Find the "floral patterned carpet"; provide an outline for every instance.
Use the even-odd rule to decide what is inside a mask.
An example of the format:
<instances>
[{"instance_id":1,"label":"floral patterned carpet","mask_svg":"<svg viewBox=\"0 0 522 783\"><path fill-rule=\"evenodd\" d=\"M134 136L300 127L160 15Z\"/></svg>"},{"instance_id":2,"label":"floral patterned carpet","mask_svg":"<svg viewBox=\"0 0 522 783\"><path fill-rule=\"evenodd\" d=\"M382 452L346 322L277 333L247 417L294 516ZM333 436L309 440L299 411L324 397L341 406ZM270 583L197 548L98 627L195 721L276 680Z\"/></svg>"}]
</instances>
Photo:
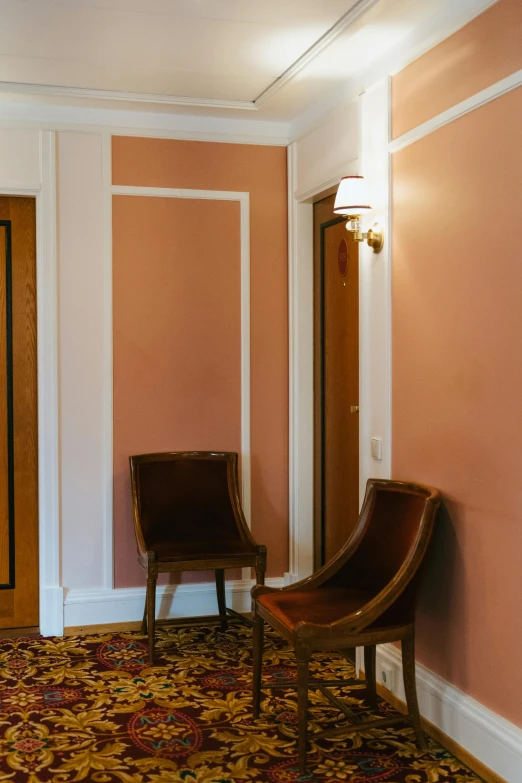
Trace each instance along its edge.
<instances>
[{"instance_id":1,"label":"floral patterned carpet","mask_svg":"<svg viewBox=\"0 0 522 783\"><path fill-rule=\"evenodd\" d=\"M378 783L469 783L480 780L431 739L429 753L417 751L409 725L312 742L309 754L309 772L300 779L296 764L296 691L281 688L264 692L261 719L251 720L251 628L233 624L225 634L216 626L190 626L158 630L156 667L148 666L146 639L135 632L59 638L22 638L0 641L0 780L30 783L88 781L99 783L262 783ZM294 658L284 642L269 631L266 640L264 667L265 682L277 683L294 679ZM333 654L316 655L311 666L311 676L332 679L353 677L353 670L343 658ZM310 731L341 722L340 713L316 691L310 690ZM354 679L347 688L334 689L355 711L364 714L364 683ZM390 714L394 709L380 701L380 712Z\"/></svg>"}]
</instances>

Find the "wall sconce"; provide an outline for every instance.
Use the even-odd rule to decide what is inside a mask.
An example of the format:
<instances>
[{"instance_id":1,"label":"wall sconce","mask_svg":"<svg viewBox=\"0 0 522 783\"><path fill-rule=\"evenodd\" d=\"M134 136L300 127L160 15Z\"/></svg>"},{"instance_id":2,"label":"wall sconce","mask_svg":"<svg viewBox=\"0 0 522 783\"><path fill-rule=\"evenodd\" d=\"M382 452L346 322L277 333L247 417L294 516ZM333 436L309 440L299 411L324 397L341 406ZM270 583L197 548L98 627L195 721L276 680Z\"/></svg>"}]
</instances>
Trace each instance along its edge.
<instances>
[{"instance_id":1,"label":"wall sconce","mask_svg":"<svg viewBox=\"0 0 522 783\"><path fill-rule=\"evenodd\" d=\"M372 208L368 203L366 192L366 185L363 177L358 175L343 177L338 187L333 212L347 217L346 229L352 232L354 241L361 242L366 241L376 254L382 250L384 239L383 232L376 222L374 228L365 233L360 231L360 215L369 212Z\"/></svg>"}]
</instances>

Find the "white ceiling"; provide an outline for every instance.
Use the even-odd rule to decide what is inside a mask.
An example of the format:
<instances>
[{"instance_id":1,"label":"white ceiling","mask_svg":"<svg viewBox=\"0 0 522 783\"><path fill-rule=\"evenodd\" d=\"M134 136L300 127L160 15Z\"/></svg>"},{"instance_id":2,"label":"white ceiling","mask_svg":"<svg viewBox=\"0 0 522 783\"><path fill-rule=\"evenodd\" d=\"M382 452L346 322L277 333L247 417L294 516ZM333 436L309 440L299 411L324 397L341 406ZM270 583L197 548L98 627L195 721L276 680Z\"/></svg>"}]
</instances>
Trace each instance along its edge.
<instances>
[{"instance_id":1,"label":"white ceiling","mask_svg":"<svg viewBox=\"0 0 522 783\"><path fill-rule=\"evenodd\" d=\"M79 87L104 90L211 98L232 101L252 101L355 4L356 0L174 0L1 0L0 5L0 69L2 81Z\"/></svg>"},{"instance_id":2,"label":"white ceiling","mask_svg":"<svg viewBox=\"0 0 522 783\"><path fill-rule=\"evenodd\" d=\"M451 6L466 4L467 0L0 0L0 92L32 93L40 99L87 106L104 105L160 111L202 111L219 116L239 116L287 122L302 114L310 105L414 34L415 30Z\"/></svg>"}]
</instances>

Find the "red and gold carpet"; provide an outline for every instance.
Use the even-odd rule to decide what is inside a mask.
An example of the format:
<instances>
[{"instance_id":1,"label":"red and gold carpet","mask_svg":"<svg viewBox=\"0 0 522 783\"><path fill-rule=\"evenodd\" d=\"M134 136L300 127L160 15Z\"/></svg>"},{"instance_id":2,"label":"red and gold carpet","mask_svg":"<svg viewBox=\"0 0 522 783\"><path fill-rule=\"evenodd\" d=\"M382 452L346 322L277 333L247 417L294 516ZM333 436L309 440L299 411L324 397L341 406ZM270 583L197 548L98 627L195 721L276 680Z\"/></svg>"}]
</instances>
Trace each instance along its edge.
<instances>
[{"instance_id":1,"label":"red and gold carpet","mask_svg":"<svg viewBox=\"0 0 522 783\"><path fill-rule=\"evenodd\" d=\"M148 666L146 640L136 633L104 634L77 637L1 640L0 645L0 780L28 783L70 783L83 780L100 783L292 783L300 780L304 783L471 783L479 779L440 746L429 740L429 753L417 751L409 724L312 743L309 755L310 772L300 779L296 765L295 691L282 688L264 692L262 717L256 722L251 719L251 629L235 624L226 634L211 626L160 629L157 639L157 666ZM268 632L264 668L266 682L283 682L294 678L294 660L291 652L280 639ZM348 663L336 654L316 655L311 668L311 676L344 680L354 674ZM340 723L340 713L317 692L310 691L310 731ZM333 690L356 711L364 714L364 683L354 679L347 688ZM381 713L393 713L392 707L380 701Z\"/></svg>"}]
</instances>

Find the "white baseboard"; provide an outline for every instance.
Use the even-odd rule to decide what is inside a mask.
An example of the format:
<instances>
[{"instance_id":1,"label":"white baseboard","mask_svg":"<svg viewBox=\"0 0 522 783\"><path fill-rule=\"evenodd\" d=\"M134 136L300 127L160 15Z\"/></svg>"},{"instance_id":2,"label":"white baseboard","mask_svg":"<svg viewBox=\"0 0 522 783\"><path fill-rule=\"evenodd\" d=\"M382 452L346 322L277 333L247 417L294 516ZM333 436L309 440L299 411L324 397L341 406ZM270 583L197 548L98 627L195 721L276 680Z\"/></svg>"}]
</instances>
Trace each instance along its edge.
<instances>
[{"instance_id":1,"label":"white baseboard","mask_svg":"<svg viewBox=\"0 0 522 783\"><path fill-rule=\"evenodd\" d=\"M64 603L64 627L72 627L138 621L142 619L145 599L145 588L117 588L115 589L76 589L68 591ZM156 615L158 619L177 617L209 615L218 613L215 582L202 583L161 586L157 588L156 605ZM251 604L250 590L254 584L254 580L235 580L226 582L226 594L227 606L239 612L250 612ZM284 577L267 578L266 584L271 587L283 587Z\"/></svg>"},{"instance_id":2,"label":"white baseboard","mask_svg":"<svg viewBox=\"0 0 522 783\"><path fill-rule=\"evenodd\" d=\"M522 729L499 716L422 665L417 663L416 668L417 690L421 715L508 783L522 783ZM400 650L392 645L379 645L377 649L377 680L404 702L405 697L402 679L402 663ZM360 653L358 649L358 666L364 668ZM384 682L383 671L386 677Z\"/></svg>"},{"instance_id":3,"label":"white baseboard","mask_svg":"<svg viewBox=\"0 0 522 783\"><path fill-rule=\"evenodd\" d=\"M63 587L47 587L40 589L40 619L39 623L40 627L40 633L45 636L57 636L63 634L64 622L64 591Z\"/></svg>"}]
</instances>

